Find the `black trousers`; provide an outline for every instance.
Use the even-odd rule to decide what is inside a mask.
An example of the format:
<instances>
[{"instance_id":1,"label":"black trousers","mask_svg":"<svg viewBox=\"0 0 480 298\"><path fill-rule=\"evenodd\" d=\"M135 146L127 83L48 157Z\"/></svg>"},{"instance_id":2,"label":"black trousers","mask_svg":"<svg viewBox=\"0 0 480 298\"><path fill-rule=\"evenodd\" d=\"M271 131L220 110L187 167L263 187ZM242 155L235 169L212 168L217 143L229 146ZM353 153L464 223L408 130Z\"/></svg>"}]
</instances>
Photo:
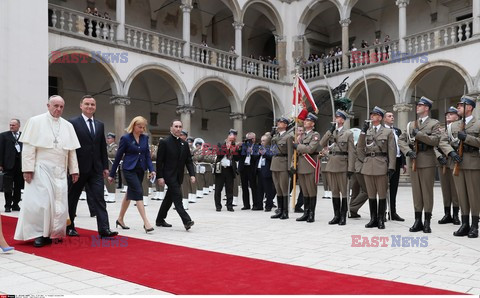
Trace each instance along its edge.
<instances>
[{"instance_id":1,"label":"black trousers","mask_svg":"<svg viewBox=\"0 0 480 298\"><path fill-rule=\"evenodd\" d=\"M391 177L389 182L390 202L391 209L392 213L396 213L396 198L398 190L398 186L399 182L401 165L401 157L397 157L396 160L396 168L394 173Z\"/></svg>"},{"instance_id":2,"label":"black trousers","mask_svg":"<svg viewBox=\"0 0 480 298\"><path fill-rule=\"evenodd\" d=\"M21 199L21 190L24 186L23 174L21 168L20 154L16 158L15 164L12 169L6 170L4 168L3 184L5 200L5 208L17 207Z\"/></svg>"},{"instance_id":3,"label":"black trousers","mask_svg":"<svg viewBox=\"0 0 480 298\"><path fill-rule=\"evenodd\" d=\"M276 190L274 186L272 177L266 177L262 175L261 171L257 171L258 184L258 188L257 186L258 192L258 198L262 204L264 198L266 199L265 204L265 209L269 209L273 208L273 200L276 194Z\"/></svg>"},{"instance_id":4,"label":"black trousers","mask_svg":"<svg viewBox=\"0 0 480 298\"><path fill-rule=\"evenodd\" d=\"M225 185L225 188L227 200L226 204L227 208L233 208L233 187L235 175L233 171L232 167L225 167L227 168L222 167L222 172L219 174L215 174L215 191L214 195L215 205L217 209L222 209L221 198L221 193Z\"/></svg>"},{"instance_id":5,"label":"black trousers","mask_svg":"<svg viewBox=\"0 0 480 298\"><path fill-rule=\"evenodd\" d=\"M98 232L103 233L110 229L108 218L108 213L106 207L106 203L104 199L104 181L102 172L98 173L93 170L87 173L80 173L79 180L73 184L70 177L69 182L68 200L69 216L72 224L67 228L75 228L74 221L76 214L79 198L83 189L85 189L87 196L90 200L86 202L91 204L96 216Z\"/></svg>"},{"instance_id":6,"label":"black trousers","mask_svg":"<svg viewBox=\"0 0 480 298\"><path fill-rule=\"evenodd\" d=\"M183 207L181 186L179 182L175 181L176 182L167 183L168 188L165 196L160 207L156 220L156 223L160 223L165 220L170 209L173 203L177 212L182 220L183 224L185 224L190 221L192 221L190 217Z\"/></svg>"},{"instance_id":7,"label":"black trousers","mask_svg":"<svg viewBox=\"0 0 480 298\"><path fill-rule=\"evenodd\" d=\"M263 208L262 201L258 199L257 184L254 166L244 166L242 171L240 173L243 201L243 206L249 208L251 207L250 202L250 188L252 192L252 204L254 208Z\"/></svg>"}]
</instances>

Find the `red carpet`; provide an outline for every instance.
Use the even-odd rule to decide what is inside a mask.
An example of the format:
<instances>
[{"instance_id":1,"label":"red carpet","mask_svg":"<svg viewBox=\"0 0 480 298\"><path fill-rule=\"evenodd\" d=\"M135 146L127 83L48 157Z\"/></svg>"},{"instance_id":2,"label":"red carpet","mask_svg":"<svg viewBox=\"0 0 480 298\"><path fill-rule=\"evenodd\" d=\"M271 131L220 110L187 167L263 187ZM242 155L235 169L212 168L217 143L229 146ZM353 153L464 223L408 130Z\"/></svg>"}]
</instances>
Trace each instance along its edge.
<instances>
[{"instance_id":1,"label":"red carpet","mask_svg":"<svg viewBox=\"0 0 480 298\"><path fill-rule=\"evenodd\" d=\"M19 251L33 254L60 262L163 291L178 294L285 294L293 295L304 294L420 294L436 295L441 294L459 295L459 293L438 289L337 273L225 254L132 238L124 238L117 243L121 247L92 247L92 236L98 235L94 231L78 229L82 237L78 238L68 238L64 242L41 248L34 248L31 242L19 242L12 240L17 218L2 216L3 231L7 241ZM107 240L106 244L115 244Z\"/></svg>"}]
</instances>

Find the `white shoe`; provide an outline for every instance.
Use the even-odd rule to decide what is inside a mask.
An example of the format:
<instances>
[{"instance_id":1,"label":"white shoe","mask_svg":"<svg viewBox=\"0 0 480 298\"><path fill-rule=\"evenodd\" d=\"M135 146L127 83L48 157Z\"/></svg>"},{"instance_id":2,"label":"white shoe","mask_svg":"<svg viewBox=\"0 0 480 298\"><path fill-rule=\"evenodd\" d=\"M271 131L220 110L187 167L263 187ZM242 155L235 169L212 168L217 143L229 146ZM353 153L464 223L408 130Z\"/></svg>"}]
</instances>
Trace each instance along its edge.
<instances>
[{"instance_id":1,"label":"white shoe","mask_svg":"<svg viewBox=\"0 0 480 298\"><path fill-rule=\"evenodd\" d=\"M107 193L109 194L105 197L105 201L108 203L115 203L115 193Z\"/></svg>"},{"instance_id":2,"label":"white shoe","mask_svg":"<svg viewBox=\"0 0 480 298\"><path fill-rule=\"evenodd\" d=\"M209 188L208 187L204 187L203 189L203 193L204 195L208 195L209 193Z\"/></svg>"},{"instance_id":3,"label":"white shoe","mask_svg":"<svg viewBox=\"0 0 480 298\"><path fill-rule=\"evenodd\" d=\"M144 206L148 206L148 196L143 196L143 198Z\"/></svg>"},{"instance_id":4,"label":"white shoe","mask_svg":"<svg viewBox=\"0 0 480 298\"><path fill-rule=\"evenodd\" d=\"M214 190L213 186L209 186L209 192L212 192Z\"/></svg>"},{"instance_id":5,"label":"white shoe","mask_svg":"<svg viewBox=\"0 0 480 298\"><path fill-rule=\"evenodd\" d=\"M203 198L203 192L201 190L197 190L196 193L196 197L199 198Z\"/></svg>"},{"instance_id":6,"label":"white shoe","mask_svg":"<svg viewBox=\"0 0 480 298\"><path fill-rule=\"evenodd\" d=\"M234 195L232 205L235 206L239 205L238 204L238 197L235 197Z\"/></svg>"},{"instance_id":7,"label":"white shoe","mask_svg":"<svg viewBox=\"0 0 480 298\"><path fill-rule=\"evenodd\" d=\"M127 187L128 186L124 185L120 192L125 193L127 192Z\"/></svg>"},{"instance_id":8,"label":"white shoe","mask_svg":"<svg viewBox=\"0 0 480 298\"><path fill-rule=\"evenodd\" d=\"M188 199L189 203L196 203L197 199L196 201L196 195L194 194L189 193L188 195Z\"/></svg>"},{"instance_id":9,"label":"white shoe","mask_svg":"<svg viewBox=\"0 0 480 298\"><path fill-rule=\"evenodd\" d=\"M185 210L188 210L189 208L189 200L187 199L182 199L183 206Z\"/></svg>"}]
</instances>

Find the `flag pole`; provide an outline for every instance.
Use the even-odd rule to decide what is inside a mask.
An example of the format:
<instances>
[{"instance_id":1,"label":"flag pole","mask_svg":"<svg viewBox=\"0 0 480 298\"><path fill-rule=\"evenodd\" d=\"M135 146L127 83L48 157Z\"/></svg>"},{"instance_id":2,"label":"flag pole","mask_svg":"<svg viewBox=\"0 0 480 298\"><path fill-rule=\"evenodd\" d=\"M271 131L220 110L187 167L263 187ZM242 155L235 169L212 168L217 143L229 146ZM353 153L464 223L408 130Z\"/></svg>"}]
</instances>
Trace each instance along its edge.
<instances>
[{"instance_id":1,"label":"flag pole","mask_svg":"<svg viewBox=\"0 0 480 298\"><path fill-rule=\"evenodd\" d=\"M294 88L295 92L294 97L295 106L294 109L294 119L295 123L294 130L294 143L297 143L297 137L298 115L298 94L299 89L298 78L299 78L298 67L296 67L296 71L294 83ZM293 167L295 171L294 170L293 179L293 183L292 202L292 206L293 210L294 210L296 202L296 182L297 174L296 176L297 162L297 151L298 150L294 149L293 156Z\"/></svg>"}]
</instances>

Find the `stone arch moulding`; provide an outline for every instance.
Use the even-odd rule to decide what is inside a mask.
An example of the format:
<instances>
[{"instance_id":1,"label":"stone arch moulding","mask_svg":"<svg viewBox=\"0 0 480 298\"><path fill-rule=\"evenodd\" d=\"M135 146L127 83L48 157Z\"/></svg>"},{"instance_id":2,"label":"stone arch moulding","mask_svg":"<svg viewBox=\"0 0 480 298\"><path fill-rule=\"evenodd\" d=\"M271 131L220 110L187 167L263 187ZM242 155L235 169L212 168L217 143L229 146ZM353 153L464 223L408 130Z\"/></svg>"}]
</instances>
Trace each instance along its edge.
<instances>
[{"instance_id":1,"label":"stone arch moulding","mask_svg":"<svg viewBox=\"0 0 480 298\"><path fill-rule=\"evenodd\" d=\"M303 32L298 32L298 35L303 35L305 32L305 30L308 26L309 25L304 23L308 22L309 23L318 15L310 15L311 10L312 11L313 7L319 3L323 3L316 0L311 0L309 4L306 6L301 15L298 21L298 30ZM328 2L330 2L335 5L335 6L338 10L341 20L343 17L343 12L342 14L343 7L339 0L328 0ZM303 24L306 26L301 26L301 24ZM306 18L308 17L309 19Z\"/></svg>"},{"instance_id":2,"label":"stone arch moulding","mask_svg":"<svg viewBox=\"0 0 480 298\"><path fill-rule=\"evenodd\" d=\"M128 94L131 85L133 81L138 75L144 71L151 70L156 70L166 75L164 78L171 86L174 90L177 96L177 101L178 105L184 105L190 103L187 90L185 85L179 75L169 67L159 63L147 63L137 67L131 71L126 80L124 86L125 94Z\"/></svg>"},{"instance_id":3,"label":"stone arch moulding","mask_svg":"<svg viewBox=\"0 0 480 298\"><path fill-rule=\"evenodd\" d=\"M80 47L64 47L66 48L61 48L57 50L52 51L49 53L48 62L50 66L55 60L66 55L74 54L79 54L84 55L96 60L108 73L110 77L109 81L111 82L112 92L114 94L123 94L123 85L121 80L117 72L112 65L98 56L91 56L94 51L86 48Z\"/></svg>"},{"instance_id":4,"label":"stone arch moulding","mask_svg":"<svg viewBox=\"0 0 480 298\"><path fill-rule=\"evenodd\" d=\"M224 80L218 77L213 76L209 76L202 79L196 82L194 86L190 92L190 104L193 105L193 100L194 96L201 86L209 82L214 82L218 83L224 87L224 89L220 91L226 95L227 95L227 99L230 104L232 113L241 113L241 105L238 94L231 84ZM227 91L231 94L225 94L225 91Z\"/></svg>"},{"instance_id":5,"label":"stone arch moulding","mask_svg":"<svg viewBox=\"0 0 480 298\"><path fill-rule=\"evenodd\" d=\"M266 7L271 11L272 15L266 17L270 17L270 19L275 26L276 34L276 35L280 36L284 36L283 20L278 11L271 3L270 1L252 0L248 0L243 7L241 13L241 22L244 23L244 20L245 14L249 7L253 4L258 3Z\"/></svg>"},{"instance_id":6,"label":"stone arch moulding","mask_svg":"<svg viewBox=\"0 0 480 298\"><path fill-rule=\"evenodd\" d=\"M474 90L474 83L472 78L464 68L458 64L451 61L445 60L435 60L427 63L415 69L412 75L406 80L405 84L402 89L400 96L401 103L411 103L406 99L411 99L411 96L414 89L413 87L423 76L427 71L433 68L440 67L448 67L454 70L463 78L467 85L467 93L468 93Z\"/></svg>"},{"instance_id":7,"label":"stone arch moulding","mask_svg":"<svg viewBox=\"0 0 480 298\"><path fill-rule=\"evenodd\" d=\"M241 17L241 9L239 4L237 0L222 0L222 1L231 11L233 15L234 21L239 21Z\"/></svg>"},{"instance_id":8,"label":"stone arch moulding","mask_svg":"<svg viewBox=\"0 0 480 298\"><path fill-rule=\"evenodd\" d=\"M347 0L345 6L343 6L343 10L342 11L341 16L343 16L343 18L350 18L351 14L351 12L353 8L358 2L358 0Z\"/></svg>"},{"instance_id":9,"label":"stone arch moulding","mask_svg":"<svg viewBox=\"0 0 480 298\"><path fill-rule=\"evenodd\" d=\"M399 103L400 97L400 93L397 87L393 81L389 78L382 74L378 73L370 73L365 76L368 85L368 80L379 80L385 83L391 90L394 96L394 102L395 104ZM363 76L358 77L351 85L350 83L350 87L347 92L346 96L352 100L352 104L354 103L354 99L352 97L356 98L363 88L365 88L365 84Z\"/></svg>"},{"instance_id":10,"label":"stone arch moulding","mask_svg":"<svg viewBox=\"0 0 480 298\"><path fill-rule=\"evenodd\" d=\"M245 113L245 109L248 101L253 94L257 92L266 92L270 99L270 92L269 88L262 86L257 86L248 91L243 100L241 104L241 109L242 113ZM275 90L271 90L271 95L273 98L273 102L274 106L272 108L277 118L281 115L284 115L285 111L283 106L277 95L274 91Z\"/></svg>"}]
</instances>

